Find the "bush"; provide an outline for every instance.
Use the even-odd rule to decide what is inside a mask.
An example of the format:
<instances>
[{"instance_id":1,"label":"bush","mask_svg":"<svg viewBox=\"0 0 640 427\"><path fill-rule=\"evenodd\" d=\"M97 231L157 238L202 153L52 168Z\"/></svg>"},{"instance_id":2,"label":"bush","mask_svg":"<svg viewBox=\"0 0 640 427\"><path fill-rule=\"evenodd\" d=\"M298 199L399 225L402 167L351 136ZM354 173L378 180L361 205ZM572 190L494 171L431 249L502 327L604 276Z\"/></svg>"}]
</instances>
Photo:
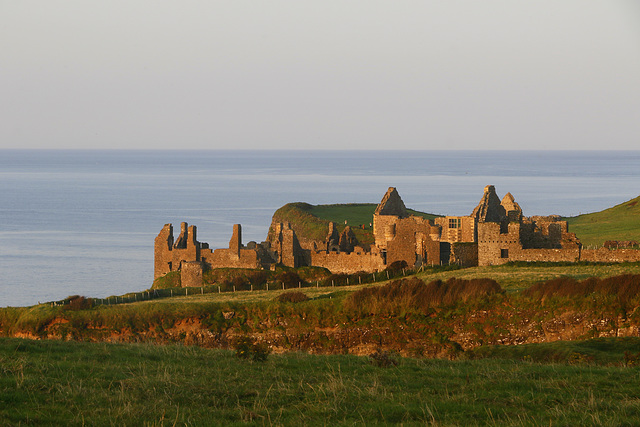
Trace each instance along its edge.
<instances>
[{"instance_id":1,"label":"bush","mask_svg":"<svg viewBox=\"0 0 640 427\"><path fill-rule=\"evenodd\" d=\"M234 343L235 355L237 358L247 360L262 362L266 361L270 351L269 347L264 343L257 343L252 338L245 336L237 338Z\"/></svg>"},{"instance_id":2,"label":"bush","mask_svg":"<svg viewBox=\"0 0 640 427\"><path fill-rule=\"evenodd\" d=\"M66 297L64 309L69 310L76 311L80 310L89 309L93 307L93 301L91 298L87 298L83 296L74 295L67 298Z\"/></svg>"},{"instance_id":3,"label":"bush","mask_svg":"<svg viewBox=\"0 0 640 427\"><path fill-rule=\"evenodd\" d=\"M332 274L324 280L324 286L333 286L331 285L338 286L347 285L348 280L350 276L348 274L342 273L334 273L336 274ZM350 284L354 284L352 283L350 282Z\"/></svg>"},{"instance_id":4,"label":"bush","mask_svg":"<svg viewBox=\"0 0 640 427\"><path fill-rule=\"evenodd\" d=\"M523 295L543 302L547 299L553 297L585 297L592 294L597 294L605 296L615 296L618 300L620 304L624 305L636 299L640 296L640 275L627 274L618 276L599 279L594 277L579 281L570 277L562 277L536 284L524 291Z\"/></svg>"},{"instance_id":5,"label":"bush","mask_svg":"<svg viewBox=\"0 0 640 427\"><path fill-rule=\"evenodd\" d=\"M402 270L407 268L408 265L406 261L402 260L398 260L400 261L395 261L388 266L385 270L391 272L398 272Z\"/></svg>"},{"instance_id":6,"label":"bush","mask_svg":"<svg viewBox=\"0 0 640 427\"><path fill-rule=\"evenodd\" d=\"M491 279L479 279L465 280L452 278L444 282L437 280L425 285L423 281L415 277L393 281L383 286L365 288L355 292L348 296L345 302L345 309L373 314L380 313L394 313L404 310L424 313L431 307L453 304L481 298L494 294L504 292L498 283Z\"/></svg>"},{"instance_id":7,"label":"bush","mask_svg":"<svg viewBox=\"0 0 640 427\"><path fill-rule=\"evenodd\" d=\"M172 271L154 280L152 285L152 289L164 289L181 287L181 276L180 271Z\"/></svg>"},{"instance_id":8,"label":"bush","mask_svg":"<svg viewBox=\"0 0 640 427\"><path fill-rule=\"evenodd\" d=\"M297 288L300 283L304 282L296 272L292 271L283 271L276 276L276 279L279 284L284 284L284 288Z\"/></svg>"},{"instance_id":9,"label":"bush","mask_svg":"<svg viewBox=\"0 0 640 427\"><path fill-rule=\"evenodd\" d=\"M258 289L262 287L267 283L269 276L269 274L265 271L254 271L256 272L251 272L248 276L248 280L250 284L251 285L256 289Z\"/></svg>"},{"instance_id":10,"label":"bush","mask_svg":"<svg viewBox=\"0 0 640 427\"><path fill-rule=\"evenodd\" d=\"M248 280L244 277L237 276L239 277L234 277L231 281L232 289L234 286L237 291L250 289L250 284Z\"/></svg>"},{"instance_id":11,"label":"bush","mask_svg":"<svg viewBox=\"0 0 640 427\"><path fill-rule=\"evenodd\" d=\"M285 302L296 303L305 301L310 300L308 296L302 292L298 291L291 291L285 292L280 294L276 299L277 301L285 303Z\"/></svg>"}]
</instances>

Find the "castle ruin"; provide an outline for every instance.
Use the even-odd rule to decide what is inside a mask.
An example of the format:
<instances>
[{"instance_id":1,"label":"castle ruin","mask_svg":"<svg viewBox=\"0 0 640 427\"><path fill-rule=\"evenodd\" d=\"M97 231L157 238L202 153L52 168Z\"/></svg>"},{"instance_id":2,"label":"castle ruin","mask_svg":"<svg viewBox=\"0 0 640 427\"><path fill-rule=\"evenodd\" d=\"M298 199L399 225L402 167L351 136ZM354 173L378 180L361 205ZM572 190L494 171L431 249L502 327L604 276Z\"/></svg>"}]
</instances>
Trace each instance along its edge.
<instances>
[{"instance_id":1,"label":"castle ruin","mask_svg":"<svg viewBox=\"0 0 640 427\"><path fill-rule=\"evenodd\" d=\"M272 222L267 240L261 243L249 242L245 247L242 243L240 224L234 225L228 248L211 250L208 244L196 241L196 227L182 222L179 237L174 240L173 225L166 224L155 239L155 258L154 279L173 271L180 271L183 286L201 286L202 272L207 269L226 268L269 269L278 264L290 267L312 266L323 267L334 273L374 272L383 270L395 262L403 262L412 267L424 265L458 264L464 266L481 266L498 265L513 261L526 261L574 262L581 261L607 262L640 261L640 251L635 249L610 250L606 248L584 250L576 235L568 231L568 224L558 216L543 216L526 217L512 195L508 192L501 201L491 184L484 188L482 199L469 216L444 216L430 220L409 214L396 188L390 187L373 213L373 228L374 244L366 248L361 246L349 225L340 234L334 223L330 223L324 241L299 241L295 231L290 223Z\"/></svg>"}]
</instances>

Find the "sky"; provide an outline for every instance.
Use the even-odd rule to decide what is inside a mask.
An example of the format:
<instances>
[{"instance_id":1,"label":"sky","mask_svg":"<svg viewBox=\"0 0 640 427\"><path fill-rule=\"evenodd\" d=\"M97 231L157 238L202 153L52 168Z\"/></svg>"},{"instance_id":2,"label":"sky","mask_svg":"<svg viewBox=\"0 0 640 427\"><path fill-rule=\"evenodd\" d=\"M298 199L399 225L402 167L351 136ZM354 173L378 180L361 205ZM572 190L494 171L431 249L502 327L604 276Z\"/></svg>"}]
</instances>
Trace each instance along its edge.
<instances>
[{"instance_id":1,"label":"sky","mask_svg":"<svg viewBox=\"0 0 640 427\"><path fill-rule=\"evenodd\" d=\"M0 149L27 148L104 149L365 149L419 150L592 149L640 149L640 0L422 0L418 1L338 0L122 1L0 0Z\"/></svg>"}]
</instances>

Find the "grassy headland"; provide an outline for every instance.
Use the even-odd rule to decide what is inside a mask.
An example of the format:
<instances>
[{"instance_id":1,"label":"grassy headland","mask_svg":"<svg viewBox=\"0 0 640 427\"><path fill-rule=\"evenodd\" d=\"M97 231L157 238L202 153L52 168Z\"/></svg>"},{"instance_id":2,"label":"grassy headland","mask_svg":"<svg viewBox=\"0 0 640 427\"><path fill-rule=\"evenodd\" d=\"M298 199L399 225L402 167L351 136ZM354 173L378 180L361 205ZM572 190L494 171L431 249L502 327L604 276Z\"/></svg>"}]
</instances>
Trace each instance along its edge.
<instances>
[{"instance_id":1,"label":"grassy headland","mask_svg":"<svg viewBox=\"0 0 640 427\"><path fill-rule=\"evenodd\" d=\"M576 233L577 236L585 246L601 246L605 241L610 240L628 241L633 240L640 241L640 196L633 199L615 206L611 208L598 212L565 218L568 222L570 231Z\"/></svg>"}]
</instances>

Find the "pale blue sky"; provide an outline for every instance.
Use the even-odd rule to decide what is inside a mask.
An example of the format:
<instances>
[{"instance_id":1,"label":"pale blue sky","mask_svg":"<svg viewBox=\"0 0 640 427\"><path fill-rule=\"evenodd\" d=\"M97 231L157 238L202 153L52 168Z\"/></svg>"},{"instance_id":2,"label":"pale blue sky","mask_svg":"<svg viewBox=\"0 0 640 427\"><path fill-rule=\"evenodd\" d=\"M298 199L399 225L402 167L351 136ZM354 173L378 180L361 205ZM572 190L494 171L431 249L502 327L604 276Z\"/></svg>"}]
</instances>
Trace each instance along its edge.
<instances>
[{"instance_id":1,"label":"pale blue sky","mask_svg":"<svg viewBox=\"0 0 640 427\"><path fill-rule=\"evenodd\" d=\"M0 0L0 148L54 148L315 149L640 149L640 0L504 0L378 1L374 0L164 1L60 1Z\"/></svg>"}]
</instances>

